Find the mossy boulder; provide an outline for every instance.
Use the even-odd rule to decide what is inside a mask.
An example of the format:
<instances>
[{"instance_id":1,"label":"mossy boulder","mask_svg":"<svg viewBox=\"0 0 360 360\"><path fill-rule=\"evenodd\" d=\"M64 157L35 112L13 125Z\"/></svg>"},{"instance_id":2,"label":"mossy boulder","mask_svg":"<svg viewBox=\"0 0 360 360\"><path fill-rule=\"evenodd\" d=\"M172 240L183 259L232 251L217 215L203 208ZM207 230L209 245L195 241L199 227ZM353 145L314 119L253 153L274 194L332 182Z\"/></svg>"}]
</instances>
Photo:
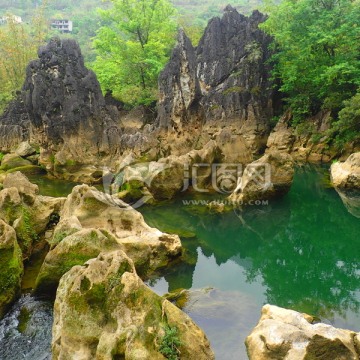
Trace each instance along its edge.
<instances>
[{"instance_id":1,"label":"mossy boulder","mask_svg":"<svg viewBox=\"0 0 360 360\"><path fill-rule=\"evenodd\" d=\"M42 265L36 281L35 292L38 293L53 295L55 293L61 277L75 265L82 265L90 259L95 258L102 252L120 249L120 245L115 238L106 232L102 232L96 229L83 229L75 233L66 237L52 250L48 253Z\"/></svg>"},{"instance_id":2,"label":"mossy boulder","mask_svg":"<svg viewBox=\"0 0 360 360\"><path fill-rule=\"evenodd\" d=\"M3 220L0 220L0 318L2 318L8 308L20 293L21 283L23 272L22 254L19 246L17 242L15 230L10 226L6 224Z\"/></svg>"},{"instance_id":3,"label":"mossy boulder","mask_svg":"<svg viewBox=\"0 0 360 360\"><path fill-rule=\"evenodd\" d=\"M57 293L54 308L54 317L52 347L53 360L78 357L84 360L91 359L138 359L165 360L164 356L160 351L167 327L176 328L180 347L181 359L186 359L212 360L214 356L207 339L201 329L197 327L189 317L175 306L150 290L137 275L133 262L120 250L99 255L96 259L89 260L84 266L75 266L62 277Z\"/></svg>"},{"instance_id":4,"label":"mossy boulder","mask_svg":"<svg viewBox=\"0 0 360 360\"><path fill-rule=\"evenodd\" d=\"M18 171L26 175L44 175L46 174L46 170L43 170L45 169L41 167L36 165L25 165L27 166L23 166L11 169L5 172L8 174L13 173Z\"/></svg>"},{"instance_id":5,"label":"mossy boulder","mask_svg":"<svg viewBox=\"0 0 360 360\"><path fill-rule=\"evenodd\" d=\"M21 172L16 172L6 176L3 186L4 188L0 193L0 218L10 225L15 229L17 235L18 243L23 253L23 257L26 258L30 256L33 245L38 239L40 234L45 231L53 214L58 214L65 200L64 198L52 198L39 195L39 191L37 185L32 184Z\"/></svg>"},{"instance_id":6,"label":"mossy boulder","mask_svg":"<svg viewBox=\"0 0 360 360\"><path fill-rule=\"evenodd\" d=\"M85 185L80 185L75 187L70 195L68 196L61 213L60 227L66 219L77 218L79 225L83 228L95 228L104 230L112 234L123 247L124 251L133 259L136 265L138 272L142 275L149 271L166 266L173 260L181 255L182 249L179 237L175 235L163 233L157 229L151 227L146 224L143 217L140 213L124 202L117 198L103 193L92 187ZM62 232L55 228L55 236L58 238L52 242L56 243Z\"/></svg>"},{"instance_id":7,"label":"mossy boulder","mask_svg":"<svg viewBox=\"0 0 360 360\"><path fill-rule=\"evenodd\" d=\"M11 169L25 166L32 165L32 163L28 160L27 160L16 154L10 153L12 154L7 154L2 158L1 165L0 169L6 171Z\"/></svg>"}]
</instances>

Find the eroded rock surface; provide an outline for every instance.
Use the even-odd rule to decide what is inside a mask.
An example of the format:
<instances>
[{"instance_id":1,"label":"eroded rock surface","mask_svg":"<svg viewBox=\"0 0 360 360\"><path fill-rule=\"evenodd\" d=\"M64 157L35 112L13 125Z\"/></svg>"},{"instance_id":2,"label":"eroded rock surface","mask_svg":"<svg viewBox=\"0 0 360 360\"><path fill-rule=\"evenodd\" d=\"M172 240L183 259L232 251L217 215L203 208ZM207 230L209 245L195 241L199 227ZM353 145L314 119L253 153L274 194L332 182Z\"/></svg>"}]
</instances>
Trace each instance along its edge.
<instances>
[{"instance_id":1,"label":"eroded rock surface","mask_svg":"<svg viewBox=\"0 0 360 360\"><path fill-rule=\"evenodd\" d=\"M359 358L359 349L358 334L349 330L337 329L329 325L321 323L315 323L315 319L311 316L304 314L270 305L265 305L262 310L261 318L258 324L247 338L246 343L248 354L250 360L294 360L326 359L337 360L354 360Z\"/></svg>"},{"instance_id":2,"label":"eroded rock surface","mask_svg":"<svg viewBox=\"0 0 360 360\"><path fill-rule=\"evenodd\" d=\"M118 147L120 130L106 111L105 102L98 82L94 73L86 68L79 46L74 40L54 38L45 46L40 48L38 52L38 59L29 63L26 72L26 78L20 94L8 107L0 119L0 151L8 151L15 150L21 142L28 141L35 144L46 150L50 156L42 156L41 161L50 168L57 164L60 172L62 165L75 165L71 161L88 164L100 154L104 156L117 151ZM29 149L20 148L21 152L28 153Z\"/></svg>"},{"instance_id":3,"label":"eroded rock surface","mask_svg":"<svg viewBox=\"0 0 360 360\"><path fill-rule=\"evenodd\" d=\"M241 178L240 178L237 186L233 193L229 196L229 200L235 203L244 204L254 200L264 200L283 196L289 191L292 184L294 173L294 163L290 155L286 153L274 152L266 154L259 159L253 162L246 167Z\"/></svg>"},{"instance_id":4,"label":"eroded rock surface","mask_svg":"<svg viewBox=\"0 0 360 360\"><path fill-rule=\"evenodd\" d=\"M356 144L352 143L347 143L341 150L341 154L338 149L332 147L329 135L329 130L331 126L331 112L323 110L314 116L309 118L305 121L297 125L293 125L293 118L291 111L287 111L279 120L269 136L267 142L267 147L266 152L272 152L276 151L288 153L292 156L295 161L302 162L314 162L312 163L328 162L335 158L340 158L345 160L347 156L356 150Z\"/></svg>"},{"instance_id":5,"label":"eroded rock surface","mask_svg":"<svg viewBox=\"0 0 360 360\"><path fill-rule=\"evenodd\" d=\"M62 210L60 220L54 231L53 237L50 241L51 249L47 255L41 268L36 283L36 292L53 294L61 277L75 265L81 265L88 260L96 257L102 252L109 252L117 249L122 250L133 260L139 275L144 276L156 269L167 265L181 254L182 249L180 240L178 236L164 233L147 225L141 214L119 199L114 198L86 185L80 185L75 187L66 200Z\"/></svg>"},{"instance_id":6,"label":"eroded rock surface","mask_svg":"<svg viewBox=\"0 0 360 360\"><path fill-rule=\"evenodd\" d=\"M193 150L186 154L179 156L171 155L165 158L160 159L156 162L130 165L124 168L124 175L122 183L128 185L128 194L135 198L140 198L145 196L149 192L152 197L157 200L170 199L183 190L187 189L191 183L195 187L203 188L207 186L211 177L211 164L222 161L222 152L216 142L212 140L207 143L201 150ZM195 170L194 166L198 166Z\"/></svg>"},{"instance_id":7,"label":"eroded rock surface","mask_svg":"<svg viewBox=\"0 0 360 360\"><path fill-rule=\"evenodd\" d=\"M334 186L340 189L353 189L360 190L360 152L358 152L350 155L345 162L339 162L333 163L330 170L331 174L331 179Z\"/></svg>"},{"instance_id":8,"label":"eroded rock surface","mask_svg":"<svg viewBox=\"0 0 360 360\"><path fill-rule=\"evenodd\" d=\"M181 355L181 359L214 359L209 343L201 329L196 326L188 316L169 302L151 291L141 280L137 275L132 261L121 251L115 251L100 255L95 259L90 260L83 266L75 266L61 279L54 307L54 318L52 348L53 359L80 358L84 360L121 358L126 359L166 359L159 351L165 331L165 326L177 327L181 345L178 349Z\"/></svg>"},{"instance_id":9,"label":"eroded rock surface","mask_svg":"<svg viewBox=\"0 0 360 360\"><path fill-rule=\"evenodd\" d=\"M3 189L0 193L0 218L15 229L17 235L17 239L23 254L23 258L28 258L31 254L33 247L39 240L39 235L43 234L49 225L52 215L58 215L65 199L63 198L53 198L39 195L39 191L38 186L33 184L20 172L14 172L5 177L3 185Z\"/></svg>"},{"instance_id":10,"label":"eroded rock surface","mask_svg":"<svg viewBox=\"0 0 360 360\"><path fill-rule=\"evenodd\" d=\"M210 21L198 46L194 49L184 33L180 33L178 43L168 64L160 76L159 82L160 94L158 124L163 128L179 130L190 123L197 124L212 122L218 122L225 125L235 123L242 133L248 144L255 152L264 147L264 141L269 129L269 121L272 115L273 92L270 79L270 69L267 61L271 55L268 49L271 38L257 27L267 18L256 10L249 18L241 15L229 5L225 10L222 18L214 18Z\"/></svg>"}]
</instances>

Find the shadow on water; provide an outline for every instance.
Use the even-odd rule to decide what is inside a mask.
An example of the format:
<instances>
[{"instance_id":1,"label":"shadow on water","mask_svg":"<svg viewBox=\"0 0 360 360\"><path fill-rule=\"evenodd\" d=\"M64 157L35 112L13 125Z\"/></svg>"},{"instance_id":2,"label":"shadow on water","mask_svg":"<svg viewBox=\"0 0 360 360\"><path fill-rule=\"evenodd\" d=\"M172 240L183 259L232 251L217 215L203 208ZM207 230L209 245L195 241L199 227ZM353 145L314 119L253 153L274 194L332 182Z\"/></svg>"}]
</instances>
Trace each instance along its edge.
<instances>
[{"instance_id":1,"label":"shadow on water","mask_svg":"<svg viewBox=\"0 0 360 360\"><path fill-rule=\"evenodd\" d=\"M336 191L328 186L328 169L306 165L297 169L292 189L287 196L266 206L250 206L242 211L216 215L209 214L206 210L186 205L180 200L161 207L140 209L149 224L162 230L193 235L181 238L185 249L184 262L166 271L157 279L153 279L150 284L158 294L180 288L195 289L208 286L216 288L218 301L209 300L209 296L199 297L197 304L211 309L210 313L217 314L222 313L221 306L231 310L226 317L210 324L206 317L199 317L196 311L189 309L189 313L204 328L212 343L218 358L225 359L246 358L244 345L229 346L228 340L231 335L242 342L260 317L260 308L265 302L316 315L326 322L342 327L359 331L360 283L360 220L349 213Z\"/></svg>"}]
</instances>

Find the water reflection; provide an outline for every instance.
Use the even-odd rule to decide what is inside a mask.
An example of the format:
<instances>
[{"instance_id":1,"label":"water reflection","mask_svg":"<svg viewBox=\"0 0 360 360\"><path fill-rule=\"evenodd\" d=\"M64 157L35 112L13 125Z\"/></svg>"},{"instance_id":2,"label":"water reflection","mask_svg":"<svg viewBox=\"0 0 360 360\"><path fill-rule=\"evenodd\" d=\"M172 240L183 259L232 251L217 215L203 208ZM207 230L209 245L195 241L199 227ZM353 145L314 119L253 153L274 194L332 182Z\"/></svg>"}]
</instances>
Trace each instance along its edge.
<instances>
[{"instance_id":1,"label":"water reflection","mask_svg":"<svg viewBox=\"0 0 360 360\"><path fill-rule=\"evenodd\" d=\"M192 238L183 238L183 244L186 249L183 262L163 274L170 291L180 288L193 288L205 286L214 286L223 291L236 291L240 294L251 297L253 302L258 305L256 316L258 319L261 305L266 302L314 314L335 325L354 329L359 320L360 293L360 221L346 210L334 189L327 187L327 168L304 167L298 169L292 189L284 199L271 203L267 206L250 207L242 211L213 215L194 207L186 206L180 201L162 207L142 210L147 221L151 224L165 231L180 232L193 232L197 236ZM235 313L237 304L228 303ZM223 359L222 349L218 350L217 356ZM254 324L248 323L248 333ZM228 271L229 264L232 264L232 270Z\"/></svg>"},{"instance_id":2,"label":"water reflection","mask_svg":"<svg viewBox=\"0 0 360 360\"><path fill-rule=\"evenodd\" d=\"M353 191L336 189L336 190L340 197L344 205L347 209L349 213L358 218L360 218L360 191Z\"/></svg>"}]
</instances>

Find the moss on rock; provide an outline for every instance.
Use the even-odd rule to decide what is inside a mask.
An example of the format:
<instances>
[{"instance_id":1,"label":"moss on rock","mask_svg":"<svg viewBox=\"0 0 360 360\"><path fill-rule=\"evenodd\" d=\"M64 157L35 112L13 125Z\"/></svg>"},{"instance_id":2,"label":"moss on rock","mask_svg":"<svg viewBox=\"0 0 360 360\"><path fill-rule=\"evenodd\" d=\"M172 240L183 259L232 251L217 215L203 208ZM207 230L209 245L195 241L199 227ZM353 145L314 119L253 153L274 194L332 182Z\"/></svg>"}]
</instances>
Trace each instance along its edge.
<instances>
[{"instance_id":1,"label":"moss on rock","mask_svg":"<svg viewBox=\"0 0 360 360\"><path fill-rule=\"evenodd\" d=\"M14 229L1 220L0 221L0 318L3 316L8 308L20 293L21 284L21 280L23 273L22 253L16 239L16 234Z\"/></svg>"}]
</instances>

